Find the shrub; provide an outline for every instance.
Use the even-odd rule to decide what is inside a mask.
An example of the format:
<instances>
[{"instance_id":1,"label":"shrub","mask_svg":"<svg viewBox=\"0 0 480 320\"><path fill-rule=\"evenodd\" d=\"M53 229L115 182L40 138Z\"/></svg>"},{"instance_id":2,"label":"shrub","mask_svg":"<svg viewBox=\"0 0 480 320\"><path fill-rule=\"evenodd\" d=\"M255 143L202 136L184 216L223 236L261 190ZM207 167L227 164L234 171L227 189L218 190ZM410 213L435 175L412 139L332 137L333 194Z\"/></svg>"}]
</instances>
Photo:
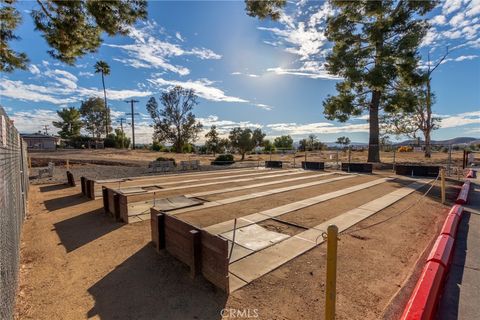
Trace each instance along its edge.
<instances>
[{"instance_id":1,"label":"shrub","mask_svg":"<svg viewBox=\"0 0 480 320\"><path fill-rule=\"evenodd\" d=\"M234 161L234 156L231 154L223 154L218 156L217 156L215 160L212 163L212 165L227 165L232 164L236 161Z\"/></svg>"},{"instance_id":2,"label":"shrub","mask_svg":"<svg viewBox=\"0 0 480 320\"><path fill-rule=\"evenodd\" d=\"M155 160L158 161L171 161L175 164L173 165L176 166L176 162L174 158L160 157L159 157Z\"/></svg>"},{"instance_id":3,"label":"shrub","mask_svg":"<svg viewBox=\"0 0 480 320\"><path fill-rule=\"evenodd\" d=\"M397 151L400 152L412 152L413 150L413 148L409 146L403 146L399 147Z\"/></svg>"}]
</instances>

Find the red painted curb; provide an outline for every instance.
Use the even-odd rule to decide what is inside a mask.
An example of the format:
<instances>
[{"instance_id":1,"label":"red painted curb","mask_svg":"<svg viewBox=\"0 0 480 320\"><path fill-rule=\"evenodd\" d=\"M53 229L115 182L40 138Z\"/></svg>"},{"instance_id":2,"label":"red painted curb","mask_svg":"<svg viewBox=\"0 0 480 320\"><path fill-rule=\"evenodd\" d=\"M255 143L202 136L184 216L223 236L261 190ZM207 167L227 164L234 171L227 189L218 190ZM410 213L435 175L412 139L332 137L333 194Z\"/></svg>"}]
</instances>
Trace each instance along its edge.
<instances>
[{"instance_id":1,"label":"red painted curb","mask_svg":"<svg viewBox=\"0 0 480 320\"><path fill-rule=\"evenodd\" d=\"M455 202L457 204L466 204L470 186L470 181L465 181L457 198Z\"/></svg>"},{"instance_id":2,"label":"red painted curb","mask_svg":"<svg viewBox=\"0 0 480 320\"><path fill-rule=\"evenodd\" d=\"M434 261L428 261L423 270L420 278L402 315L401 320L429 320L433 318L437 304L443 278L446 273L444 267L440 264Z\"/></svg>"},{"instance_id":3,"label":"red painted curb","mask_svg":"<svg viewBox=\"0 0 480 320\"><path fill-rule=\"evenodd\" d=\"M440 263L444 267L447 272L448 270L452 256L454 242L454 238L448 235L442 234L437 239L427 259L428 262L436 262Z\"/></svg>"},{"instance_id":4,"label":"red painted curb","mask_svg":"<svg viewBox=\"0 0 480 320\"><path fill-rule=\"evenodd\" d=\"M463 211L463 207L461 205L455 204L455 206L454 204L449 212L449 214L455 214L460 218L462 217Z\"/></svg>"},{"instance_id":5,"label":"red painted curb","mask_svg":"<svg viewBox=\"0 0 480 320\"><path fill-rule=\"evenodd\" d=\"M460 219L460 216L454 213L448 213L447 218L444 223L441 230L441 234L446 235L448 235L455 239L457 231L457 230Z\"/></svg>"}]
</instances>

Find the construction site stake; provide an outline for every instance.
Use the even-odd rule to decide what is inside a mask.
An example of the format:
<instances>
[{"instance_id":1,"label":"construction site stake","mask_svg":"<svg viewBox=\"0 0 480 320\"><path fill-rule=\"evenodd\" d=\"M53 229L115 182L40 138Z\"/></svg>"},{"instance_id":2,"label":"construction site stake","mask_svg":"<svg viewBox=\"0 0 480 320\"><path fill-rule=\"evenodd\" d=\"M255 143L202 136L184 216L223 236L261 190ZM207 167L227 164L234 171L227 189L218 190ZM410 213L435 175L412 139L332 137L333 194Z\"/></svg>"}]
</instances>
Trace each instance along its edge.
<instances>
[{"instance_id":1,"label":"construction site stake","mask_svg":"<svg viewBox=\"0 0 480 320\"><path fill-rule=\"evenodd\" d=\"M334 320L335 318L336 290L336 279L337 257L337 251L338 229L337 225L329 225L327 229L327 257L326 292L325 315L325 320Z\"/></svg>"},{"instance_id":2,"label":"construction site stake","mask_svg":"<svg viewBox=\"0 0 480 320\"><path fill-rule=\"evenodd\" d=\"M445 204L446 199L445 182L445 169L443 168L440 169L441 183L441 194L442 204Z\"/></svg>"}]
</instances>

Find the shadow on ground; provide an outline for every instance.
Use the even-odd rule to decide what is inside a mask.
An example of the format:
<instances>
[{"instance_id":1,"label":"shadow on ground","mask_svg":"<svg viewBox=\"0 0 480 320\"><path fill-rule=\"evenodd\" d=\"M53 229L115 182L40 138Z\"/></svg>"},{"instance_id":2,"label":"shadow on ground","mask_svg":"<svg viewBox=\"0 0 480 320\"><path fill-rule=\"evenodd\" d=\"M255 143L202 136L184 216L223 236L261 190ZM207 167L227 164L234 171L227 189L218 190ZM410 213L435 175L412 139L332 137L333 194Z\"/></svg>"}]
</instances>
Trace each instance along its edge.
<instances>
[{"instance_id":1,"label":"shadow on ground","mask_svg":"<svg viewBox=\"0 0 480 320\"><path fill-rule=\"evenodd\" d=\"M225 305L227 299L227 295L199 276L195 279L190 278L187 268L167 254L158 254L152 245L148 244L87 290L95 299L95 305L87 314L88 318L96 316L103 319L221 319L220 314Z\"/></svg>"},{"instance_id":2,"label":"shadow on ground","mask_svg":"<svg viewBox=\"0 0 480 320\"><path fill-rule=\"evenodd\" d=\"M47 210L52 211L62 209L68 207L73 206L87 202L92 200L88 199L81 194L72 194L74 195L70 195L51 199L47 200L44 201L44 204Z\"/></svg>"},{"instance_id":3,"label":"shadow on ground","mask_svg":"<svg viewBox=\"0 0 480 320\"><path fill-rule=\"evenodd\" d=\"M41 192L48 192L61 190L66 189L71 187L65 184L56 184L54 185L41 186L40 189Z\"/></svg>"},{"instance_id":4,"label":"shadow on ground","mask_svg":"<svg viewBox=\"0 0 480 320\"><path fill-rule=\"evenodd\" d=\"M103 207L95 210L64 220L54 224L54 229L60 237L61 243L66 249L68 253L103 236L108 233L117 229L123 226L123 224L115 221L110 217L103 213Z\"/></svg>"}]
</instances>

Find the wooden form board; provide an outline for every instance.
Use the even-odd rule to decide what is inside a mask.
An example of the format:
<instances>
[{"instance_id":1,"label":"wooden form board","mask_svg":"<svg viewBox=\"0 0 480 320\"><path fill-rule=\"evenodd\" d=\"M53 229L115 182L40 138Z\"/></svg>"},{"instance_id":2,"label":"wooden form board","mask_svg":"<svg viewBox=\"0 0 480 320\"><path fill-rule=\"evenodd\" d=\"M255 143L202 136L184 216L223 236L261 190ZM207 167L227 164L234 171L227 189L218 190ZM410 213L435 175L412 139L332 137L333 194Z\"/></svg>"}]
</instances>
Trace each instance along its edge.
<instances>
[{"instance_id":1,"label":"wooden form board","mask_svg":"<svg viewBox=\"0 0 480 320\"><path fill-rule=\"evenodd\" d=\"M164 249L175 258L187 265L190 269L190 275L193 277L201 273L205 278L224 291L229 292L228 251L228 241L217 236L201 230L187 223L165 213L152 209L151 212L152 217L151 219L152 241L155 247L160 251Z\"/></svg>"}]
</instances>

